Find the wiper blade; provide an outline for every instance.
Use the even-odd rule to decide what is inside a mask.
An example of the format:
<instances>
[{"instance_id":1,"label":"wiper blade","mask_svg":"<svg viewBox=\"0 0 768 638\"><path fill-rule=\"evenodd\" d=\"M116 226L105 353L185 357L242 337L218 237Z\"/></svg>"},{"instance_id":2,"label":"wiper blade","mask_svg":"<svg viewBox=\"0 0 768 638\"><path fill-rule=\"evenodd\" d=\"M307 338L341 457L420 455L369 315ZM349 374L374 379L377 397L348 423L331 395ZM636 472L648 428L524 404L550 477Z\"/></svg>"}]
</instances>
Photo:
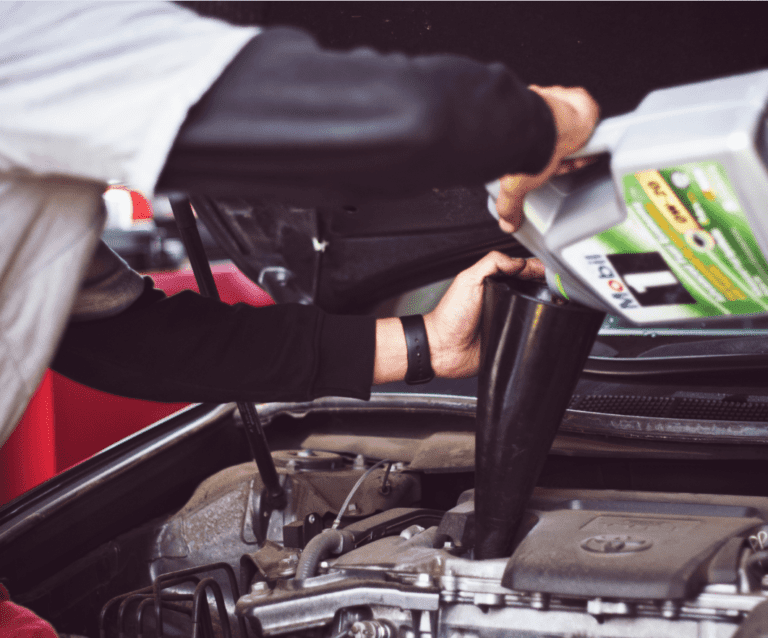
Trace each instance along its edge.
<instances>
[{"instance_id":1,"label":"wiper blade","mask_svg":"<svg viewBox=\"0 0 768 638\"><path fill-rule=\"evenodd\" d=\"M768 369L768 354L760 353L722 355L706 354L697 355L627 358L590 356L584 368L585 374L627 377L641 377L683 375L693 375L710 372L717 372Z\"/></svg>"}]
</instances>

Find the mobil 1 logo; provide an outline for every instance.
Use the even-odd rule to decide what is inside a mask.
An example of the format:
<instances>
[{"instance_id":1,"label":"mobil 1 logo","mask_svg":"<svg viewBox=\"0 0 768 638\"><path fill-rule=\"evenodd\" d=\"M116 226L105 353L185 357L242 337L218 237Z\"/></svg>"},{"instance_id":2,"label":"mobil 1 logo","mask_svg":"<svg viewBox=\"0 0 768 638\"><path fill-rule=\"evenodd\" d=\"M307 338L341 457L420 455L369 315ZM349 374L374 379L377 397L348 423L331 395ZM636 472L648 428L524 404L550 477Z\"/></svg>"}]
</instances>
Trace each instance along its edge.
<instances>
[{"instance_id":1,"label":"mobil 1 logo","mask_svg":"<svg viewBox=\"0 0 768 638\"><path fill-rule=\"evenodd\" d=\"M593 278L597 280L598 290L603 294L608 296L615 307L621 310L638 309L640 306L605 255L599 254L585 255L586 262Z\"/></svg>"},{"instance_id":2,"label":"mobil 1 logo","mask_svg":"<svg viewBox=\"0 0 768 638\"><path fill-rule=\"evenodd\" d=\"M697 302L684 287L670 269L661 254L657 252L628 254L614 254L605 256L616 273L629 289L637 303L644 307L666 305L693 304Z\"/></svg>"}]
</instances>

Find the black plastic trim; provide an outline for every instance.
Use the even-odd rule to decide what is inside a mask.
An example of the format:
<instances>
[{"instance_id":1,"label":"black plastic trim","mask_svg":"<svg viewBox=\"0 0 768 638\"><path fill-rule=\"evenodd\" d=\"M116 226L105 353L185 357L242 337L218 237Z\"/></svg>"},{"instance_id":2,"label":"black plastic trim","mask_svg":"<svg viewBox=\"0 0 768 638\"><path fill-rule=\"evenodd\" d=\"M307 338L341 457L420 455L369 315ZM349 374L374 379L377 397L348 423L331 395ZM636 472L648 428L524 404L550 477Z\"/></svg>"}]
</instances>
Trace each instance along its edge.
<instances>
[{"instance_id":1,"label":"black plastic trim","mask_svg":"<svg viewBox=\"0 0 768 638\"><path fill-rule=\"evenodd\" d=\"M662 357L652 357L631 359L625 358L589 357L584 368L584 373L605 376L616 376L624 378L642 378L654 376L687 375L694 375L706 372L720 372L738 370L768 369L768 358L763 354L748 354L744 355L717 355L681 357L672 358Z\"/></svg>"}]
</instances>

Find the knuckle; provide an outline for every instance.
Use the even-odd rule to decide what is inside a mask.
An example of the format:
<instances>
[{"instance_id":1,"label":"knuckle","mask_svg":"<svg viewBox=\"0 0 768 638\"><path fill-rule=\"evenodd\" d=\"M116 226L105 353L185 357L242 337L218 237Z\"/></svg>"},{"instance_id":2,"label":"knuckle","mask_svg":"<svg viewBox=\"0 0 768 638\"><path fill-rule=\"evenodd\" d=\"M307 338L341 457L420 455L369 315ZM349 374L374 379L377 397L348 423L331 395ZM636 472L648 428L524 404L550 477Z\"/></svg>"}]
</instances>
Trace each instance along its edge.
<instances>
[{"instance_id":1,"label":"knuckle","mask_svg":"<svg viewBox=\"0 0 768 638\"><path fill-rule=\"evenodd\" d=\"M511 190L515 189L522 179L517 175L510 174L503 176L500 180L501 187L505 189Z\"/></svg>"}]
</instances>

